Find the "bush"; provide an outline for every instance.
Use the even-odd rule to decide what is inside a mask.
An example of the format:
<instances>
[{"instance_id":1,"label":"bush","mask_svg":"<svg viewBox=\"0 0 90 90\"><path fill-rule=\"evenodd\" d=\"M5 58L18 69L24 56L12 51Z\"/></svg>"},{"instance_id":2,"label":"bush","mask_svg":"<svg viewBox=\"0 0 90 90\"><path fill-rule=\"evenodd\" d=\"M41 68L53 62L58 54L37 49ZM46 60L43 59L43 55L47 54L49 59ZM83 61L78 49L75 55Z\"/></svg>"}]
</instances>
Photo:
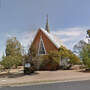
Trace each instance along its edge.
<instances>
[{"instance_id":1,"label":"bush","mask_svg":"<svg viewBox=\"0 0 90 90\"><path fill-rule=\"evenodd\" d=\"M47 55L42 55L34 57L33 57L31 62L29 63L32 63L36 71L37 70L55 70L59 68L60 58L59 54L57 53L59 52L51 52Z\"/></svg>"},{"instance_id":2,"label":"bush","mask_svg":"<svg viewBox=\"0 0 90 90\"><path fill-rule=\"evenodd\" d=\"M40 66L42 62L42 58L41 57L43 56L35 56L37 57L33 57L30 63L34 68L35 70L39 70L40 68Z\"/></svg>"},{"instance_id":3,"label":"bush","mask_svg":"<svg viewBox=\"0 0 90 90\"><path fill-rule=\"evenodd\" d=\"M57 70L59 67L60 61L60 57L58 53L59 52L51 52L47 55L45 55L41 57L42 61L40 65L40 70Z\"/></svg>"},{"instance_id":4,"label":"bush","mask_svg":"<svg viewBox=\"0 0 90 90\"><path fill-rule=\"evenodd\" d=\"M61 65L60 65L62 69L71 69L69 68L73 65L80 64L80 59L70 50L69 50L63 46L62 45L59 49L59 53L61 58ZM63 64L62 65L62 63L63 63Z\"/></svg>"},{"instance_id":5,"label":"bush","mask_svg":"<svg viewBox=\"0 0 90 90\"><path fill-rule=\"evenodd\" d=\"M83 63L87 69L90 69L90 45L88 43L88 45L84 47L80 53L81 58Z\"/></svg>"},{"instance_id":6,"label":"bush","mask_svg":"<svg viewBox=\"0 0 90 90\"><path fill-rule=\"evenodd\" d=\"M69 52L69 60L70 58L69 64L74 65L76 65L81 64L80 59L80 58L70 51Z\"/></svg>"},{"instance_id":7,"label":"bush","mask_svg":"<svg viewBox=\"0 0 90 90\"><path fill-rule=\"evenodd\" d=\"M8 57L4 57L1 63L1 64L4 68L4 69L8 70L8 74L10 71L10 70L13 66L14 65L13 58L12 56L6 56Z\"/></svg>"}]
</instances>

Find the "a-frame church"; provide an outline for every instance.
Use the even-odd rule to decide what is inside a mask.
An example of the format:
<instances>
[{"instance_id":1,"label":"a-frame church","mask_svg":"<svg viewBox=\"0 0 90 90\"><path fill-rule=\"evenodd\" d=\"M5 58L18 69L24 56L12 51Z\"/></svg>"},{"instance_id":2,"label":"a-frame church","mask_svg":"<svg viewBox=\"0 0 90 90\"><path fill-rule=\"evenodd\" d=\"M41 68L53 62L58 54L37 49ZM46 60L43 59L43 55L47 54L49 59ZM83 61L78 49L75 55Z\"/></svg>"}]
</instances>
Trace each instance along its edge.
<instances>
[{"instance_id":1,"label":"a-frame church","mask_svg":"<svg viewBox=\"0 0 90 90\"><path fill-rule=\"evenodd\" d=\"M57 40L57 37L56 37L50 33L48 22L48 18L47 16L47 20L45 29L41 28L39 28L37 32L31 45L32 47L33 45L33 47L36 51L38 56L39 55L44 54L48 54L48 52L53 51L58 51L58 50L60 47L62 43L61 42L58 38Z\"/></svg>"}]
</instances>

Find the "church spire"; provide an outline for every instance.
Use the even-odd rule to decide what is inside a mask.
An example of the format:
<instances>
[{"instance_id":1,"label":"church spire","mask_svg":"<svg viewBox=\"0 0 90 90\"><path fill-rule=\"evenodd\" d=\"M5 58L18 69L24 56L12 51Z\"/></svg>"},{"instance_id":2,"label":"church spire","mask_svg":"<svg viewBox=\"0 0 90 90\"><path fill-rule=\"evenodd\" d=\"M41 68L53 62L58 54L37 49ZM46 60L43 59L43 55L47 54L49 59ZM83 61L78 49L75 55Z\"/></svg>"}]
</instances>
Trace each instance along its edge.
<instances>
[{"instance_id":1,"label":"church spire","mask_svg":"<svg viewBox=\"0 0 90 90\"><path fill-rule=\"evenodd\" d=\"M47 17L45 29L47 32L50 32L48 21L48 14Z\"/></svg>"}]
</instances>

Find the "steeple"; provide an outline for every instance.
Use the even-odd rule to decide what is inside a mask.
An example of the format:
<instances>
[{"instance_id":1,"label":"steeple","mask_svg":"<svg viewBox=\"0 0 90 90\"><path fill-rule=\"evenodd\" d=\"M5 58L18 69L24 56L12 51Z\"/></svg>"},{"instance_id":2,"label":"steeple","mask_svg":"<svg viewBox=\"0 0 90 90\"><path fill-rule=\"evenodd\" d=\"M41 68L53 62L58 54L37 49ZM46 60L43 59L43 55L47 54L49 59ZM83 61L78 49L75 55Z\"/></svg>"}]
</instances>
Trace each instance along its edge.
<instances>
[{"instance_id":1,"label":"steeple","mask_svg":"<svg viewBox=\"0 0 90 90\"><path fill-rule=\"evenodd\" d=\"M50 32L48 21L48 14L47 17L45 29L47 32Z\"/></svg>"}]
</instances>

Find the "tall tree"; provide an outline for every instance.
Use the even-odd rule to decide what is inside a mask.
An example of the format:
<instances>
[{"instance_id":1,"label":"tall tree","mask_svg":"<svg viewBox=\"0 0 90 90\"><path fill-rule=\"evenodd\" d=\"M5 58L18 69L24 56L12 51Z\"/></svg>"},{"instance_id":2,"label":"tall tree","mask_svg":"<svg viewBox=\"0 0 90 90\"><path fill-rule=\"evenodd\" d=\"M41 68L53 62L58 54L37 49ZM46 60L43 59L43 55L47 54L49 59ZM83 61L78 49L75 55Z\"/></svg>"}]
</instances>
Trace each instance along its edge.
<instances>
[{"instance_id":1,"label":"tall tree","mask_svg":"<svg viewBox=\"0 0 90 90\"><path fill-rule=\"evenodd\" d=\"M73 48L74 52L75 53L79 55L81 50L84 48L82 47L85 47L87 45L85 41L81 40L76 44L75 44Z\"/></svg>"},{"instance_id":2,"label":"tall tree","mask_svg":"<svg viewBox=\"0 0 90 90\"><path fill-rule=\"evenodd\" d=\"M80 60L70 49L69 51L66 47L62 46L59 48L59 51L61 58L62 63L65 58L67 60L65 61L72 65L77 64L81 63L80 62ZM68 60L69 60L69 61L68 62Z\"/></svg>"},{"instance_id":3,"label":"tall tree","mask_svg":"<svg viewBox=\"0 0 90 90\"><path fill-rule=\"evenodd\" d=\"M6 43L6 56L13 55L11 56L15 55L13 56L18 55L22 55L22 47L20 43L16 38L17 37L11 37L13 38L9 38Z\"/></svg>"},{"instance_id":4,"label":"tall tree","mask_svg":"<svg viewBox=\"0 0 90 90\"><path fill-rule=\"evenodd\" d=\"M90 44L87 44L82 50L80 53L80 55L84 65L88 68L90 69Z\"/></svg>"},{"instance_id":5,"label":"tall tree","mask_svg":"<svg viewBox=\"0 0 90 90\"><path fill-rule=\"evenodd\" d=\"M23 57L22 52L23 48L22 50L22 45L20 43L16 38L17 37L11 37L13 38L9 38L6 43L6 51L5 49L6 57L5 55L2 59L2 65L3 65L5 69L11 69L13 65L14 66L17 67L18 65L22 65Z\"/></svg>"}]
</instances>

